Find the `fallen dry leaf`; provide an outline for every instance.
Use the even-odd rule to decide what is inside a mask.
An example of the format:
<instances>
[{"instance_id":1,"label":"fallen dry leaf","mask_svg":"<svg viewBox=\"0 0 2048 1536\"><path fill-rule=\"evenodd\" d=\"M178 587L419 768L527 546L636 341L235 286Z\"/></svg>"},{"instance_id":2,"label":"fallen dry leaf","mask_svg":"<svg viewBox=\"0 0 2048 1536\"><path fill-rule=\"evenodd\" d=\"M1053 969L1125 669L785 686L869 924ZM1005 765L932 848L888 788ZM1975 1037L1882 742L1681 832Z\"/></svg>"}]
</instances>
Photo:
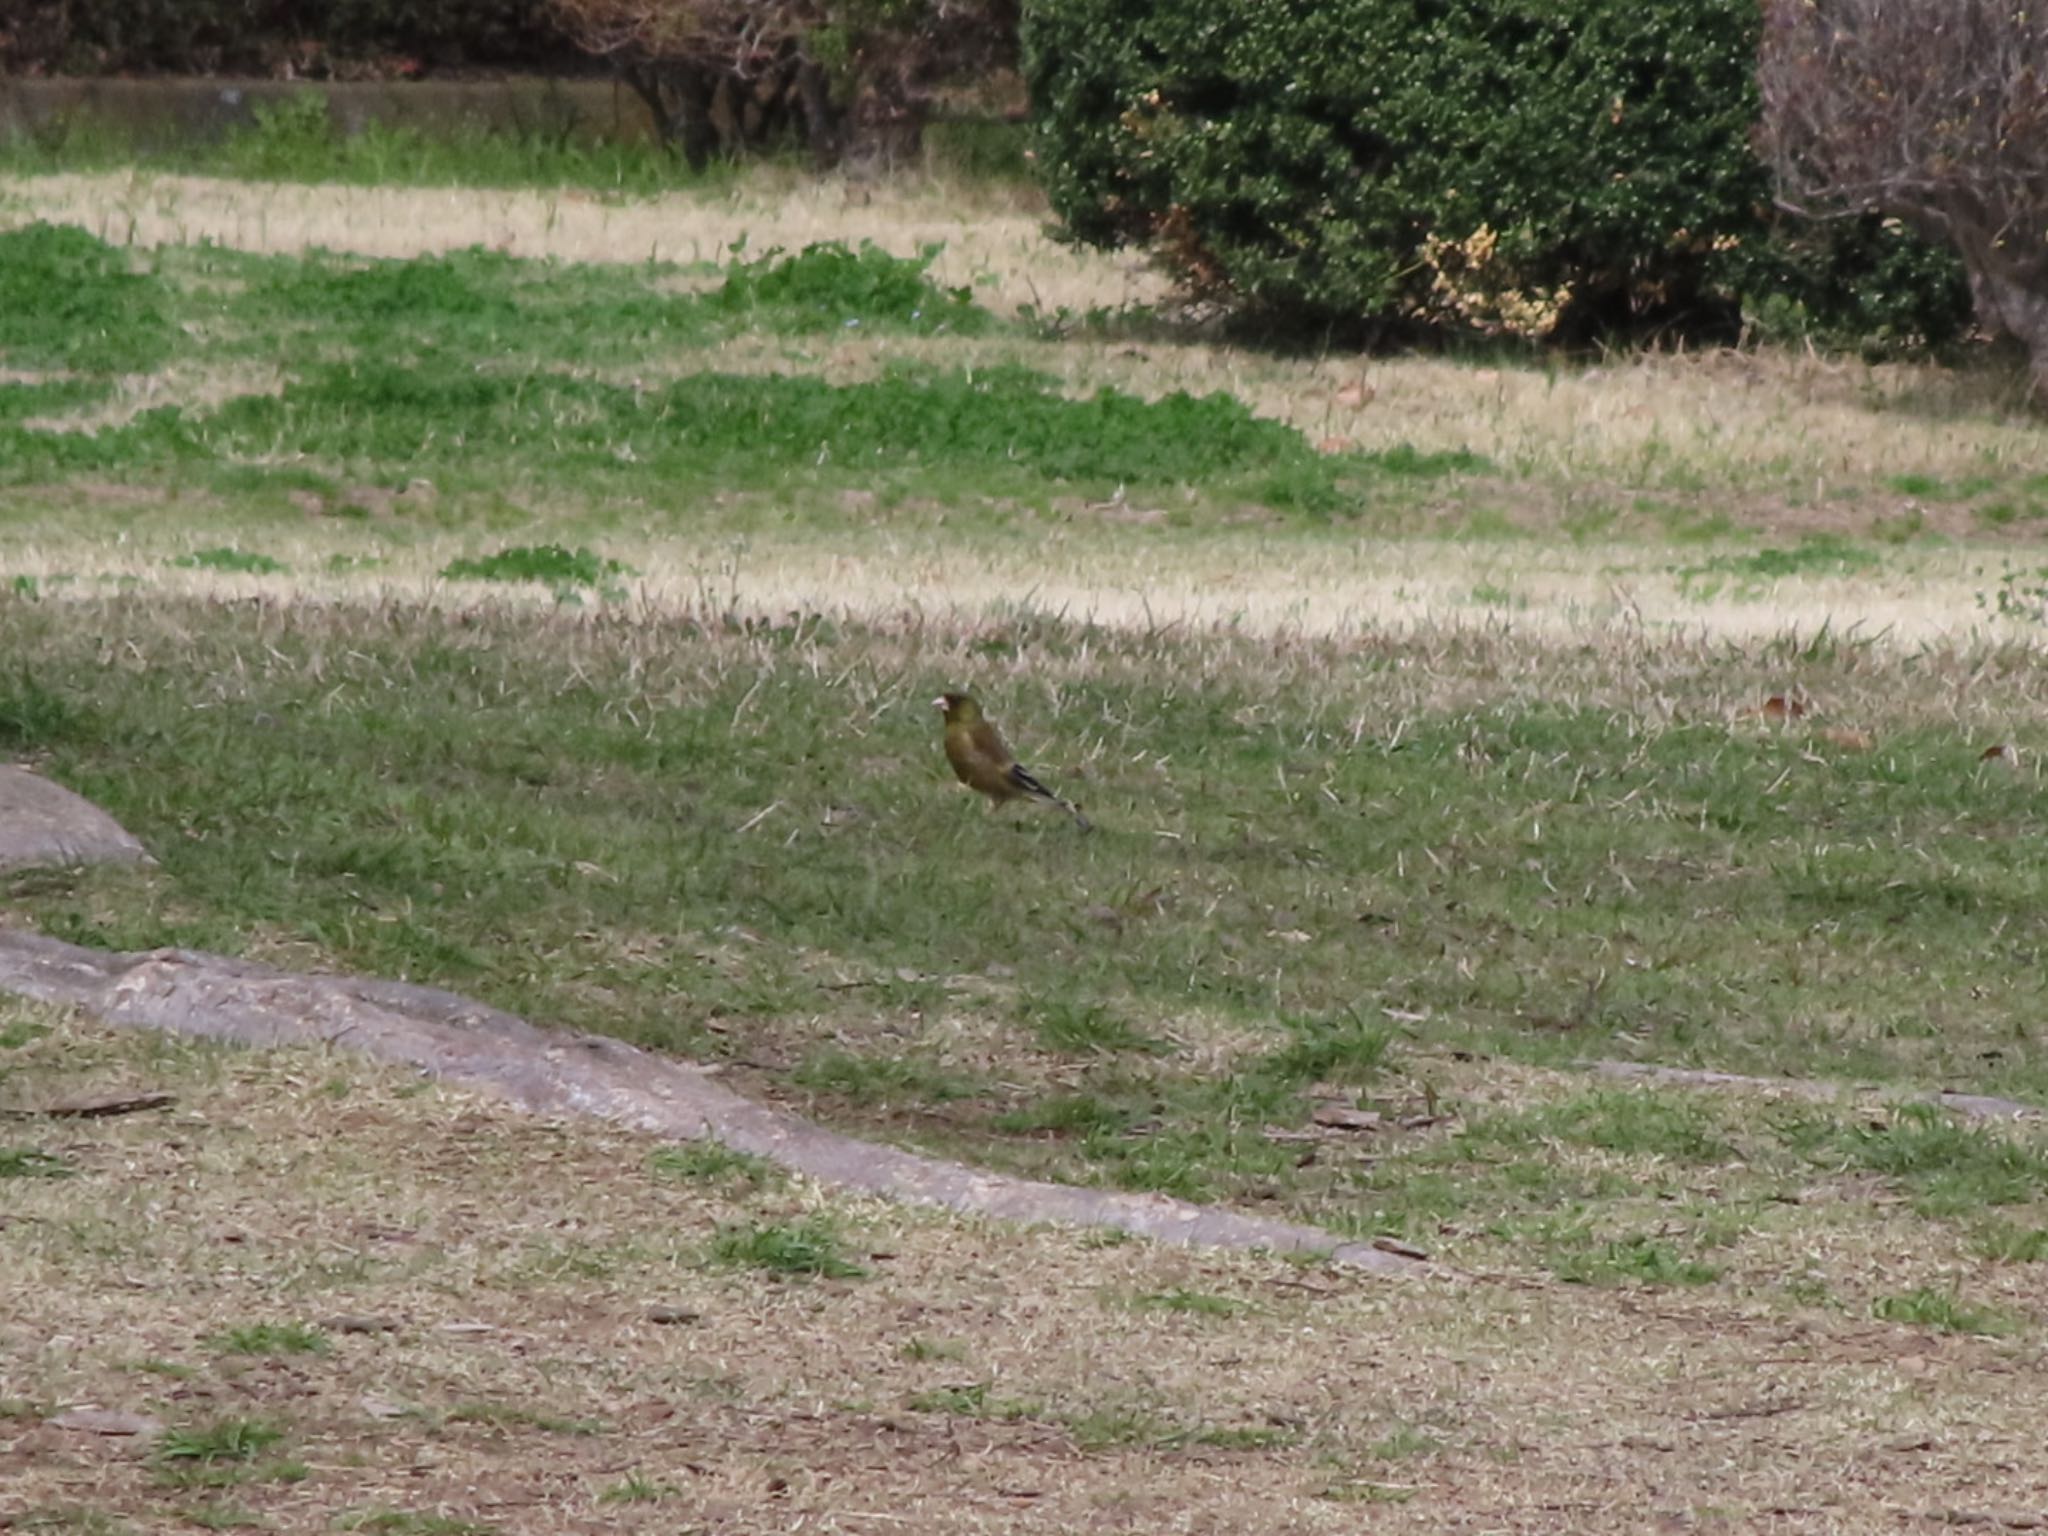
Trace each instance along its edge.
<instances>
[{"instance_id":1,"label":"fallen dry leaf","mask_svg":"<svg viewBox=\"0 0 2048 1536\"><path fill-rule=\"evenodd\" d=\"M1361 380L1346 385L1335 391L1334 399L1337 404L1353 410L1362 408L1375 398L1376 390Z\"/></svg>"},{"instance_id":2,"label":"fallen dry leaf","mask_svg":"<svg viewBox=\"0 0 2048 1536\"><path fill-rule=\"evenodd\" d=\"M1773 694L1751 713L1761 718L1775 722L1803 718L1807 713L1807 706L1802 700L1795 698L1788 699L1784 694Z\"/></svg>"},{"instance_id":3,"label":"fallen dry leaf","mask_svg":"<svg viewBox=\"0 0 2048 1536\"><path fill-rule=\"evenodd\" d=\"M1354 446L1352 439L1341 436L1330 436L1319 440L1316 446L1318 452L1325 454L1337 454L1351 451Z\"/></svg>"},{"instance_id":4,"label":"fallen dry leaf","mask_svg":"<svg viewBox=\"0 0 2048 1536\"><path fill-rule=\"evenodd\" d=\"M1999 743L1987 748L1980 754L1979 762L1991 763L2016 771L2020 765L2020 755L2017 747L2009 743Z\"/></svg>"},{"instance_id":5,"label":"fallen dry leaf","mask_svg":"<svg viewBox=\"0 0 2048 1536\"><path fill-rule=\"evenodd\" d=\"M1820 739L1845 751L1869 751L1875 746L1874 739L1868 732L1844 727L1827 727L1816 732Z\"/></svg>"}]
</instances>

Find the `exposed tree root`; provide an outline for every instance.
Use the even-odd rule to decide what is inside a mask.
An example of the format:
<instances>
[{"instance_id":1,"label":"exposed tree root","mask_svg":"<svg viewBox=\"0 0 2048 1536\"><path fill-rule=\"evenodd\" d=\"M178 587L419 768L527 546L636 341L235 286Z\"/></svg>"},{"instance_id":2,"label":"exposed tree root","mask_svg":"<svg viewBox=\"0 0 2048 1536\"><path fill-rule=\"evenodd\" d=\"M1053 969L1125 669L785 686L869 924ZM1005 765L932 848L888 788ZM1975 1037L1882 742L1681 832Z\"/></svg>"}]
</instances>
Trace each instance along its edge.
<instances>
[{"instance_id":1,"label":"exposed tree root","mask_svg":"<svg viewBox=\"0 0 2048 1536\"><path fill-rule=\"evenodd\" d=\"M993 1173L848 1137L742 1098L694 1066L603 1037L542 1031L519 1018L437 989L379 980L290 974L259 965L185 950L124 953L87 949L29 933L0 931L0 988L50 1004L72 1006L110 1024L258 1045L323 1043L414 1066L432 1075L487 1090L534 1112L592 1116L662 1135L714 1141L835 1186L1002 1220L1113 1228L1176 1245L1321 1253L1340 1263L1394 1276L1427 1272L1425 1263L1311 1227L1250 1217L1160 1196L1078 1188Z\"/></svg>"}]
</instances>

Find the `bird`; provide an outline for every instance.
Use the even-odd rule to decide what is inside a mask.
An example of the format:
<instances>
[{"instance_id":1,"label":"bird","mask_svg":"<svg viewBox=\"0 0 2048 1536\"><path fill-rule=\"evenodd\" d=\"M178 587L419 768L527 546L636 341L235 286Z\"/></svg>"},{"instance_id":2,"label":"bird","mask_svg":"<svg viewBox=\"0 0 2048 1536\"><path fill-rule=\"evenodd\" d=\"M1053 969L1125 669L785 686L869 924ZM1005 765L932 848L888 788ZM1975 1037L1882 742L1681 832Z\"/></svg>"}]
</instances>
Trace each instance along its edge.
<instances>
[{"instance_id":1,"label":"bird","mask_svg":"<svg viewBox=\"0 0 2048 1536\"><path fill-rule=\"evenodd\" d=\"M989 799L992 809L1013 799L1030 798L1045 801L1070 813L1082 831L1092 830L1092 824L1078 806L1053 792L1017 762L994 723L985 716L977 699L965 692L946 692L933 700L933 706L944 714L944 752L961 782Z\"/></svg>"}]
</instances>

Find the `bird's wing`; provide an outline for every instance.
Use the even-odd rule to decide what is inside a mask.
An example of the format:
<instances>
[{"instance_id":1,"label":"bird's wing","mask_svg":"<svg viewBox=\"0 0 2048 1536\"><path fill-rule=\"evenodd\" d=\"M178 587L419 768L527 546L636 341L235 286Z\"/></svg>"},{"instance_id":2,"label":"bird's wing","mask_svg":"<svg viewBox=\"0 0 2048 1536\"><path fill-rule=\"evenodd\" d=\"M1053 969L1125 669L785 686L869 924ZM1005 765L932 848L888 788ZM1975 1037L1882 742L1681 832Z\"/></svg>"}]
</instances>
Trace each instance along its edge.
<instances>
[{"instance_id":1,"label":"bird's wing","mask_svg":"<svg viewBox=\"0 0 2048 1536\"><path fill-rule=\"evenodd\" d=\"M983 719L974 723L969 729L969 741L974 751L999 771L1012 767L1014 760L1009 749L993 722Z\"/></svg>"},{"instance_id":2,"label":"bird's wing","mask_svg":"<svg viewBox=\"0 0 2048 1536\"><path fill-rule=\"evenodd\" d=\"M1006 771L1009 781L1027 794L1058 803L1062 803L1059 797L1020 764L1011 763Z\"/></svg>"},{"instance_id":3,"label":"bird's wing","mask_svg":"<svg viewBox=\"0 0 2048 1536\"><path fill-rule=\"evenodd\" d=\"M1024 767L1013 763L1007 771L1007 780L1025 794L1042 799L1066 811L1075 818L1082 830L1092 830L1092 824L1079 806L1050 790Z\"/></svg>"}]
</instances>

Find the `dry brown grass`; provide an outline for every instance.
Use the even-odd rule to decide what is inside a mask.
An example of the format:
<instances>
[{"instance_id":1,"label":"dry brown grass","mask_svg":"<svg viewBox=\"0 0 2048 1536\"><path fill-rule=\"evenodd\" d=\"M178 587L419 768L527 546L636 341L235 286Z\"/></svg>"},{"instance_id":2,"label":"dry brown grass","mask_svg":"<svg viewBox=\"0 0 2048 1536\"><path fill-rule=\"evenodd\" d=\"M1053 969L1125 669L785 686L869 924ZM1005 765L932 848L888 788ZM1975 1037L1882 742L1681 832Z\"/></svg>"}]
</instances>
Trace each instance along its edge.
<instances>
[{"instance_id":1,"label":"dry brown grass","mask_svg":"<svg viewBox=\"0 0 2048 1536\"><path fill-rule=\"evenodd\" d=\"M228 1502L277 1529L313 1531L382 1509L512 1531L1343 1531L1746 1529L1862 1532L1923 1511L2041 1512L2048 1490L2033 1449L2047 1404L2039 1345L1937 1335L1774 1299L1746 1284L1703 1294L1571 1288L1526 1273L1398 1285L1283 1265L936 1220L790 1187L655 1176L646 1139L586 1125L545 1123L336 1054L222 1052L109 1032L0 1004L0 1025L51 1025L52 1034L9 1050L5 1102L13 1109L120 1087L175 1091L171 1111L100 1121L8 1121L8 1134L70 1160L76 1179L8 1181L1 1255L0 1517L169 1530L182 1510ZM163 1487L142 1443L55 1428L46 1416L81 1403L147 1413L175 1428L257 1416L287 1431L250 1481L213 1492ZM1892 1289L1952 1272L1923 1227L1896 1209L1850 1224L1817 1207L1775 1234L1767 1266L1867 1267ZM816 1214L834 1217L869 1279L803 1282L706 1265L703 1249L719 1225ZM331 1353L240 1357L217 1346L224 1329L340 1317L374 1319L378 1332L328 1331ZM973 1385L999 1416L913 1407L917 1395ZM1243 1310L1217 1316L1133 1303L1175 1292L1230 1299ZM649 1322L657 1305L695 1314L681 1325ZM304 1466L296 1481L265 1475L281 1459ZM659 1498L618 1502L630 1478ZM1514 1093L1556 1091L1534 1073Z\"/></svg>"},{"instance_id":2,"label":"dry brown grass","mask_svg":"<svg viewBox=\"0 0 2048 1536\"><path fill-rule=\"evenodd\" d=\"M990 540L938 526L872 526L750 533L680 533L668 508L590 540L633 568L624 612L657 620L709 605L741 615L781 618L797 611L865 622L921 621L968 630L1026 609L1140 633L1163 629L1309 637L1483 630L1542 644L1631 644L1640 639L1747 641L1828 630L1896 646L2034 639L2040 625L1985 608L2013 554L1983 547L1920 548L1889 553L1875 570L1706 582L1689 573L1701 556L1676 549L1625 543L1559 544L1520 539L1451 541L1237 528L1197 534L1159 527L1146 506L1072 504L1064 517L1040 521L1037 541ZM554 602L544 587L445 581L437 573L452 560L509 544L556 541L564 529L550 517L490 534L404 531L388 541L360 525L309 516L301 529L209 530L203 504L167 505L108 539L100 516L81 524L70 509L81 499L152 505L149 492L85 488L43 514L21 505L0 532L7 572L37 579L51 595L92 596L137 586L170 594L298 602L532 608ZM284 562L290 573L260 577L167 566L173 557L232 543ZM329 571L330 557L383 563ZM363 501L391 503L390 491L365 487Z\"/></svg>"}]
</instances>

